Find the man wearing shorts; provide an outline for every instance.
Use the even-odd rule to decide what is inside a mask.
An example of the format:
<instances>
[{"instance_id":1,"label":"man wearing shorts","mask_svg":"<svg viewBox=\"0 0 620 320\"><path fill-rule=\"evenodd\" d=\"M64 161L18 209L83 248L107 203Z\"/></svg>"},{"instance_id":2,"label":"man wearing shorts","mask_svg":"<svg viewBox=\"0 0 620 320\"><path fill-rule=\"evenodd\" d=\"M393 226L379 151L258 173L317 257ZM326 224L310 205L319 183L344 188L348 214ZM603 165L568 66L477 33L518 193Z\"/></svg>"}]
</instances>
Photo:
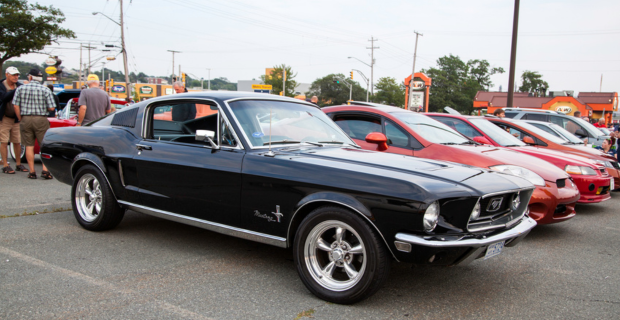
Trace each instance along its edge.
<instances>
[{"instance_id":1,"label":"man wearing shorts","mask_svg":"<svg viewBox=\"0 0 620 320\"><path fill-rule=\"evenodd\" d=\"M46 87L41 84L42 78L42 74L40 70L36 69L32 69L28 74L29 83L21 86L16 90L14 98L12 102L14 106L16 114L20 123L20 131L22 144L26 145L26 156L29 168L28 178L33 179L37 178L34 166L34 152L35 140L41 145L45 134L50 126L47 116L49 112L55 110L55 103L53 97L53 93ZM52 179L51 175L44 164L42 164L43 170L41 176L45 179Z\"/></svg>"},{"instance_id":2,"label":"man wearing shorts","mask_svg":"<svg viewBox=\"0 0 620 320\"><path fill-rule=\"evenodd\" d=\"M2 159L2 173L14 174L15 170L8 165L8 155L7 148L10 142L13 144L16 163L16 171L29 172L21 163L20 126L16 116L12 102L16 88L22 85L18 81L20 73L18 69L14 67L8 67L6 70L6 78L0 81L0 156Z\"/></svg>"}]
</instances>

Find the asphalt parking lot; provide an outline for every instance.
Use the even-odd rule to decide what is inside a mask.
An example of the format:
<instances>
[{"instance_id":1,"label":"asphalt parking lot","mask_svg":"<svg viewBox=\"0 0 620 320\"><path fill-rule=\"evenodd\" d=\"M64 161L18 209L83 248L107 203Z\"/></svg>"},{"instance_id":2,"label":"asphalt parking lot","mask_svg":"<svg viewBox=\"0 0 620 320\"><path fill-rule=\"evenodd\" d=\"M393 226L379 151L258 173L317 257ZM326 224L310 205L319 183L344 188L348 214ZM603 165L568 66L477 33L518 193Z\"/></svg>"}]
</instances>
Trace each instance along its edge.
<instances>
[{"instance_id":1,"label":"asphalt parking lot","mask_svg":"<svg viewBox=\"0 0 620 320\"><path fill-rule=\"evenodd\" d=\"M577 217L564 223L536 227L522 243L487 261L478 260L468 266L444 268L415 266L394 262L387 285L371 298L351 306L331 304L314 297L303 285L296 272L291 251L226 236L129 211L117 229L105 232L92 232L81 229L70 210L70 187L55 180L28 180L25 172L12 175L0 174L0 262L0 319L307 319L492 319L619 319L620 309L620 193L613 193L613 199L600 204L579 205Z\"/></svg>"}]
</instances>

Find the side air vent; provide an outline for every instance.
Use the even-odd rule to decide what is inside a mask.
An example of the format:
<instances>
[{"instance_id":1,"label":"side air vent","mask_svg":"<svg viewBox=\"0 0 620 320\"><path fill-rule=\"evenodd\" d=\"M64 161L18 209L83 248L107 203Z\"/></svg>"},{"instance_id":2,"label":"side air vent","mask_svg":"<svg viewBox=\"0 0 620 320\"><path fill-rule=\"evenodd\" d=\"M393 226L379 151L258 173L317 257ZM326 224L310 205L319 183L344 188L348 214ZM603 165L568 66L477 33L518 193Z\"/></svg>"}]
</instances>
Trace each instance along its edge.
<instances>
[{"instance_id":1,"label":"side air vent","mask_svg":"<svg viewBox=\"0 0 620 320\"><path fill-rule=\"evenodd\" d=\"M133 108L126 111L122 111L115 114L113 119L111 125L116 126L121 126L134 128L135 126L136 118L138 111L139 108Z\"/></svg>"}]
</instances>

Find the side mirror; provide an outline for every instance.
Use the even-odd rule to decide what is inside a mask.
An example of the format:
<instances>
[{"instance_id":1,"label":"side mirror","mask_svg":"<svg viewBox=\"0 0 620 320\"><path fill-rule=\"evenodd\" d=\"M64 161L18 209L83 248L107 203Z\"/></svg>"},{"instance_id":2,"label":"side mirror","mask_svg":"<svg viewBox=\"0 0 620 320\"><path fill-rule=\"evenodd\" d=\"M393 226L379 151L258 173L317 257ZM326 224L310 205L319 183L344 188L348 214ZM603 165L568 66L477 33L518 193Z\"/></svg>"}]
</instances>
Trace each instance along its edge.
<instances>
[{"instance_id":1,"label":"side mirror","mask_svg":"<svg viewBox=\"0 0 620 320\"><path fill-rule=\"evenodd\" d=\"M585 137L589 136L584 132L584 130L580 128L581 129L577 129L574 134L581 137Z\"/></svg>"},{"instance_id":2,"label":"side mirror","mask_svg":"<svg viewBox=\"0 0 620 320\"><path fill-rule=\"evenodd\" d=\"M198 141L208 141L213 149L220 149L220 147L219 146L215 144L213 140L215 136L215 132L214 131L206 130L197 130L195 136L195 140Z\"/></svg>"},{"instance_id":3,"label":"side mirror","mask_svg":"<svg viewBox=\"0 0 620 320\"><path fill-rule=\"evenodd\" d=\"M482 136L477 136L473 138L474 141L482 144L486 144L490 145L492 144L486 137Z\"/></svg>"},{"instance_id":4,"label":"side mirror","mask_svg":"<svg viewBox=\"0 0 620 320\"><path fill-rule=\"evenodd\" d=\"M387 141L387 137L382 133L378 132L371 132L366 136L365 141L369 143L373 143L378 145L377 151L384 151L388 149Z\"/></svg>"},{"instance_id":5,"label":"side mirror","mask_svg":"<svg viewBox=\"0 0 620 320\"><path fill-rule=\"evenodd\" d=\"M523 142L530 145L534 145L536 144L533 138L529 136L525 136L523 139Z\"/></svg>"}]
</instances>

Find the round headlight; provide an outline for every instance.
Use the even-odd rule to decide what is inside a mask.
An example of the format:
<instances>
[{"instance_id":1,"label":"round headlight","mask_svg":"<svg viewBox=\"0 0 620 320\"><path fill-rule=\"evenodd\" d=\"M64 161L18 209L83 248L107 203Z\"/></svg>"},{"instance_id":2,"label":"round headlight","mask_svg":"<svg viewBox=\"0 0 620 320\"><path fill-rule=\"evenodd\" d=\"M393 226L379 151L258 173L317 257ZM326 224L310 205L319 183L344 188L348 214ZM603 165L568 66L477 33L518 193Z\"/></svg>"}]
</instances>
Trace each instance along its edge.
<instances>
[{"instance_id":1,"label":"round headlight","mask_svg":"<svg viewBox=\"0 0 620 320\"><path fill-rule=\"evenodd\" d=\"M519 206L521 201L519 192L513 196L513 197L511 205L512 205L512 210L517 210Z\"/></svg>"},{"instance_id":2,"label":"round headlight","mask_svg":"<svg viewBox=\"0 0 620 320\"><path fill-rule=\"evenodd\" d=\"M423 223L424 229L425 231L430 232L434 230L437 225L439 215L440 211L439 204L438 202L435 202L428 206L428 207L425 212L423 219Z\"/></svg>"},{"instance_id":3,"label":"round headlight","mask_svg":"<svg viewBox=\"0 0 620 320\"><path fill-rule=\"evenodd\" d=\"M479 218L481 211L480 201L478 199L478 201L474 207L471 213L469 221L477 220Z\"/></svg>"}]
</instances>

